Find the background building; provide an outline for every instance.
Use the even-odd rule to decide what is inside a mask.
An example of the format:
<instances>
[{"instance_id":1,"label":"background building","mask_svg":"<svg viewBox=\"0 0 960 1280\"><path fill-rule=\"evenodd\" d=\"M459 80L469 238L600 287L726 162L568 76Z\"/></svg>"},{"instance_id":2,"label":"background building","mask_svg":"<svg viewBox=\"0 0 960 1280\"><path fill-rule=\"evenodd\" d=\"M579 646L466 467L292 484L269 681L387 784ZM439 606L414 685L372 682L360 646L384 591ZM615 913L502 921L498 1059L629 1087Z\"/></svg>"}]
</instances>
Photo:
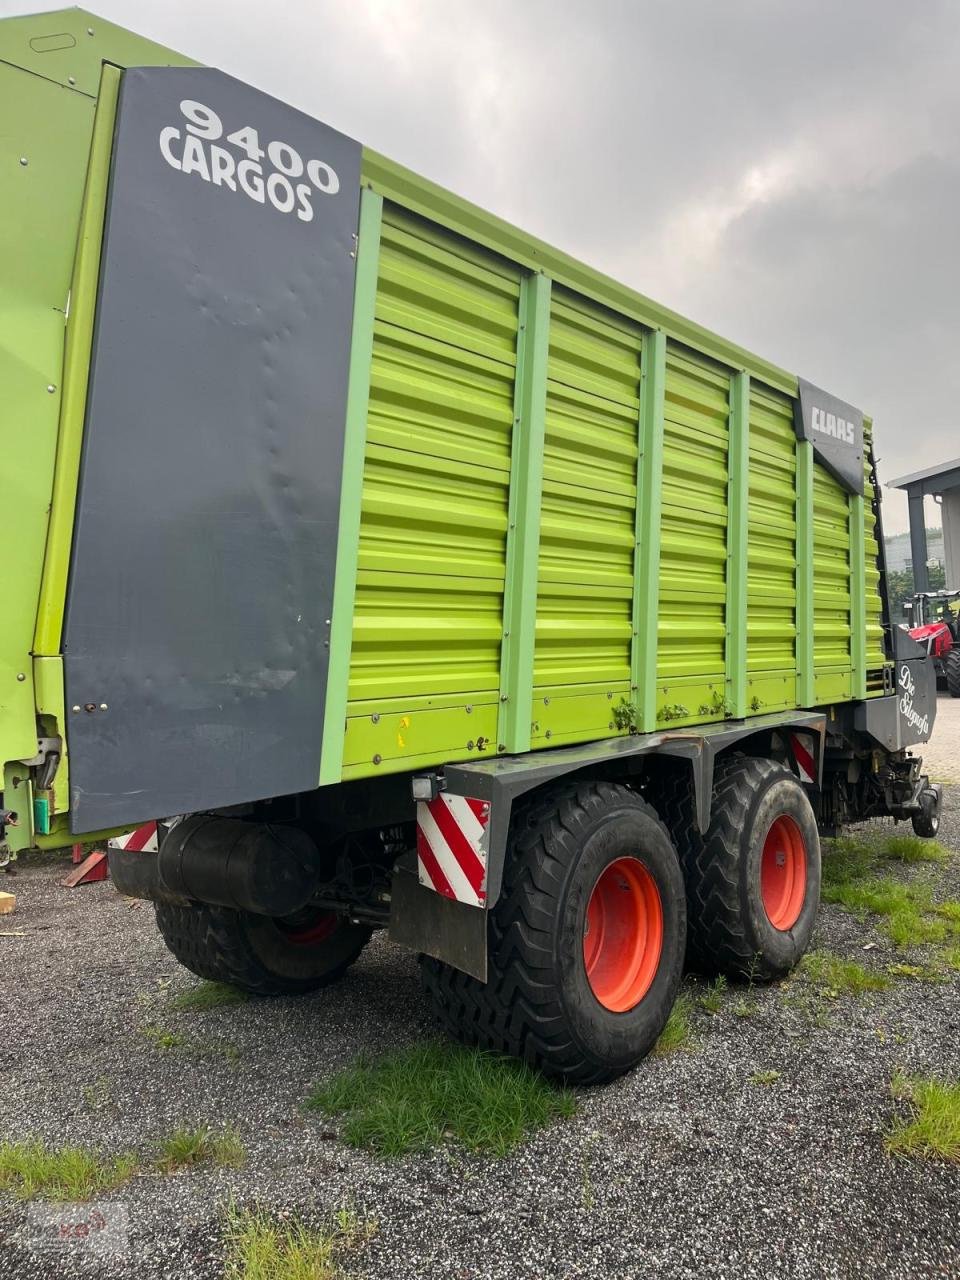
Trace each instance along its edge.
<instances>
[{"instance_id":1,"label":"background building","mask_svg":"<svg viewBox=\"0 0 960 1280\"><path fill-rule=\"evenodd\" d=\"M960 587L960 458L907 475L891 482L889 487L907 491L909 507L911 559L915 589L921 591L929 589L928 561L934 553L929 550L924 513L924 498L930 494L940 499L943 535L943 555L946 585Z\"/></svg>"}]
</instances>

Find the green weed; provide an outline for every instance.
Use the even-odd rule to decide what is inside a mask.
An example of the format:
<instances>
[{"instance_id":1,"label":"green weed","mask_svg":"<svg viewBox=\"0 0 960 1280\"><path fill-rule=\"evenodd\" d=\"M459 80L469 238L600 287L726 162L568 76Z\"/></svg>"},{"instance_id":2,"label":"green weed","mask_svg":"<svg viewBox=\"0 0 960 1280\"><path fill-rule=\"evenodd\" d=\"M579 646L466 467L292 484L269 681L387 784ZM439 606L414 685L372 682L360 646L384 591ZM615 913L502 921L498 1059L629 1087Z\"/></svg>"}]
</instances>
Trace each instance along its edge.
<instances>
[{"instance_id":1,"label":"green weed","mask_svg":"<svg viewBox=\"0 0 960 1280\"><path fill-rule=\"evenodd\" d=\"M78 1147L50 1148L38 1140L0 1143L0 1185L20 1198L44 1197L57 1200L85 1200L98 1193L112 1190L130 1178L137 1169L137 1159L131 1153L109 1158Z\"/></svg>"},{"instance_id":2,"label":"green weed","mask_svg":"<svg viewBox=\"0 0 960 1280\"><path fill-rule=\"evenodd\" d=\"M668 1019L651 1053L660 1056L681 1050L688 1050L694 1046L691 1027L692 998L688 992L682 991L677 997Z\"/></svg>"},{"instance_id":3,"label":"green weed","mask_svg":"<svg viewBox=\"0 0 960 1280\"><path fill-rule=\"evenodd\" d=\"M781 1077L781 1072L774 1069L755 1071L750 1078L750 1083L758 1085L769 1085L777 1082Z\"/></svg>"},{"instance_id":4,"label":"green weed","mask_svg":"<svg viewBox=\"0 0 960 1280\"><path fill-rule=\"evenodd\" d=\"M167 1051L185 1046L186 1038L183 1034L162 1027L158 1025L149 1025L141 1028L143 1035L154 1047L162 1051Z\"/></svg>"},{"instance_id":5,"label":"green weed","mask_svg":"<svg viewBox=\"0 0 960 1280\"><path fill-rule=\"evenodd\" d=\"M802 970L820 990L824 994L834 998L843 995L859 996L867 992L886 989L890 984L888 977L867 969L858 963L826 951L816 951L805 956L802 965Z\"/></svg>"},{"instance_id":6,"label":"green weed","mask_svg":"<svg viewBox=\"0 0 960 1280\"><path fill-rule=\"evenodd\" d=\"M950 859L950 851L937 841L912 835L900 835L886 838L879 847L883 858L907 863L930 862L943 863Z\"/></svg>"},{"instance_id":7,"label":"green weed","mask_svg":"<svg viewBox=\"0 0 960 1280\"><path fill-rule=\"evenodd\" d=\"M576 1111L576 1097L568 1090L554 1086L525 1064L487 1052L440 1042L421 1044L371 1061L361 1061L313 1091L305 1106L332 1115L345 1115L343 1138L349 1145L369 1147L384 1156L395 1156L436 1146L451 1137L469 1149L502 1156L515 1147L528 1132Z\"/></svg>"},{"instance_id":8,"label":"green weed","mask_svg":"<svg viewBox=\"0 0 960 1280\"><path fill-rule=\"evenodd\" d=\"M240 1052L238 1046L233 1042L221 1037L191 1038L180 1032L171 1030L158 1025L149 1025L141 1028L142 1033L153 1046L162 1052L176 1050L200 1056L221 1056L234 1065L240 1060Z\"/></svg>"},{"instance_id":9,"label":"green weed","mask_svg":"<svg viewBox=\"0 0 960 1280\"><path fill-rule=\"evenodd\" d=\"M263 1210L242 1210L232 1206L228 1209L225 1236L227 1251L225 1271L226 1280L337 1280L345 1275L340 1265L344 1255L375 1233L376 1225L370 1222L361 1222L351 1210L341 1209L328 1229L313 1230L299 1222L279 1222Z\"/></svg>"},{"instance_id":10,"label":"green weed","mask_svg":"<svg viewBox=\"0 0 960 1280\"><path fill-rule=\"evenodd\" d=\"M885 1141L886 1150L892 1154L905 1157L942 1159L960 1163L960 1083L943 1081L932 1078L911 1078L896 1072L891 1085L891 1094L895 1099L909 1104L911 1115L897 1121L887 1135Z\"/></svg>"},{"instance_id":11,"label":"green weed","mask_svg":"<svg viewBox=\"0 0 960 1280\"><path fill-rule=\"evenodd\" d=\"M697 1003L703 1009L712 1014L719 1013L723 1007L728 984L725 975L718 975L705 989L698 999Z\"/></svg>"},{"instance_id":12,"label":"green weed","mask_svg":"<svg viewBox=\"0 0 960 1280\"><path fill-rule=\"evenodd\" d=\"M173 997L170 1002L173 1008L184 1011L199 1011L242 1003L249 999L249 993L226 983L211 981L204 981L198 985L190 988Z\"/></svg>"},{"instance_id":13,"label":"green weed","mask_svg":"<svg viewBox=\"0 0 960 1280\"><path fill-rule=\"evenodd\" d=\"M822 897L824 901L838 904L857 916L877 915L882 918L881 928L899 948L942 942L953 932L960 932L960 903L934 904L928 884L907 884L878 873L890 861L909 862L941 862L950 856L942 845L910 836L896 836L874 845L851 837L831 841L823 865Z\"/></svg>"},{"instance_id":14,"label":"green weed","mask_svg":"<svg viewBox=\"0 0 960 1280\"><path fill-rule=\"evenodd\" d=\"M203 1163L212 1163L222 1166L239 1166L245 1161L245 1150L239 1135L234 1128L227 1127L217 1133L207 1126L182 1127L160 1141L158 1165L162 1171L169 1173L179 1169Z\"/></svg>"}]
</instances>

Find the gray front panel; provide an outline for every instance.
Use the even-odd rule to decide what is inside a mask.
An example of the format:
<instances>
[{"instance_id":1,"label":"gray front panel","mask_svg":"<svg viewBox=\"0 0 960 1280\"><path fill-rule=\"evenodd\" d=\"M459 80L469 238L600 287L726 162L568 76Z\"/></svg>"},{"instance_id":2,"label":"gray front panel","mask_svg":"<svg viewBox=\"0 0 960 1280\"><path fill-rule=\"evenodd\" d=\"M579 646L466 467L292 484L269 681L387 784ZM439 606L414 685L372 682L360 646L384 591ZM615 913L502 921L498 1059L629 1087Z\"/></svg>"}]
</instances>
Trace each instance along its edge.
<instances>
[{"instance_id":1,"label":"gray front panel","mask_svg":"<svg viewBox=\"0 0 960 1280\"><path fill-rule=\"evenodd\" d=\"M812 443L815 456L843 487L854 494L862 495L864 486L863 417L862 411L799 377L798 382L799 395L796 403L795 426L798 439L807 440Z\"/></svg>"},{"instance_id":2,"label":"gray front panel","mask_svg":"<svg viewBox=\"0 0 960 1280\"><path fill-rule=\"evenodd\" d=\"M66 687L69 719L72 827L81 831L309 789L318 780L338 521L359 197L360 146L334 130L214 69L148 68L125 72L117 123L64 640Z\"/></svg>"}]
</instances>

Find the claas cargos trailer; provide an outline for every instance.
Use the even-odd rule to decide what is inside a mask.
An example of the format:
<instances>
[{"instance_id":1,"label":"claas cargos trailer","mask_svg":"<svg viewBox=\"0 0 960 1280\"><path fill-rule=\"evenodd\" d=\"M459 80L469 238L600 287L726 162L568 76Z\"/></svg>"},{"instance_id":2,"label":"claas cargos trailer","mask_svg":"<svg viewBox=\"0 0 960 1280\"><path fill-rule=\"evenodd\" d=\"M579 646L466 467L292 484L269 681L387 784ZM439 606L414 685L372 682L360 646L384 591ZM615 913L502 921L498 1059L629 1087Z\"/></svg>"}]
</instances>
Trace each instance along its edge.
<instances>
[{"instance_id":1,"label":"claas cargos trailer","mask_svg":"<svg viewBox=\"0 0 960 1280\"><path fill-rule=\"evenodd\" d=\"M654 1043L673 1004L684 964L760 980L786 973L808 945L819 900L821 832L883 814L935 833L940 798L907 748L929 738L936 702L930 661L888 614L871 423L859 410L522 233L268 95L76 9L1 22L2 198L0 749L4 852L115 833L110 870L120 891L151 900L169 949L194 972L266 994L307 991L342 975L377 928L419 953L426 993L454 1036L512 1054L575 1082L605 1080L633 1065Z\"/></svg>"}]
</instances>

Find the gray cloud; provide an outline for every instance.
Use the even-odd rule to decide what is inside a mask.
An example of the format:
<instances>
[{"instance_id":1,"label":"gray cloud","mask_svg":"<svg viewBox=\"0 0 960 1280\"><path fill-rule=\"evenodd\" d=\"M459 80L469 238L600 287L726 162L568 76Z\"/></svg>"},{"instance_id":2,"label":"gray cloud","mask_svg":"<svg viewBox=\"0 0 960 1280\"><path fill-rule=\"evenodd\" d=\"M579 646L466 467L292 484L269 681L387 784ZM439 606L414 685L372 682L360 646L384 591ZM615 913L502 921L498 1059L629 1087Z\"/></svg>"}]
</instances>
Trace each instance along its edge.
<instances>
[{"instance_id":1,"label":"gray cloud","mask_svg":"<svg viewBox=\"0 0 960 1280\"><path fill-rule=\"evenodd\" d=\"M703 323L852 400L874 416L885 479L960 454L955 408L960 402L960 270L955 225L960 199L960 7L948 0L906 6L893 0L674 0L511 0L354 0L332 3L196 0L99 0L101 15L249 80ZM887 528L905 528L905 507L898 495L888 495ZM0 0L0 15L17 11L17 0Z\"/></svg>"}]
</instances>

